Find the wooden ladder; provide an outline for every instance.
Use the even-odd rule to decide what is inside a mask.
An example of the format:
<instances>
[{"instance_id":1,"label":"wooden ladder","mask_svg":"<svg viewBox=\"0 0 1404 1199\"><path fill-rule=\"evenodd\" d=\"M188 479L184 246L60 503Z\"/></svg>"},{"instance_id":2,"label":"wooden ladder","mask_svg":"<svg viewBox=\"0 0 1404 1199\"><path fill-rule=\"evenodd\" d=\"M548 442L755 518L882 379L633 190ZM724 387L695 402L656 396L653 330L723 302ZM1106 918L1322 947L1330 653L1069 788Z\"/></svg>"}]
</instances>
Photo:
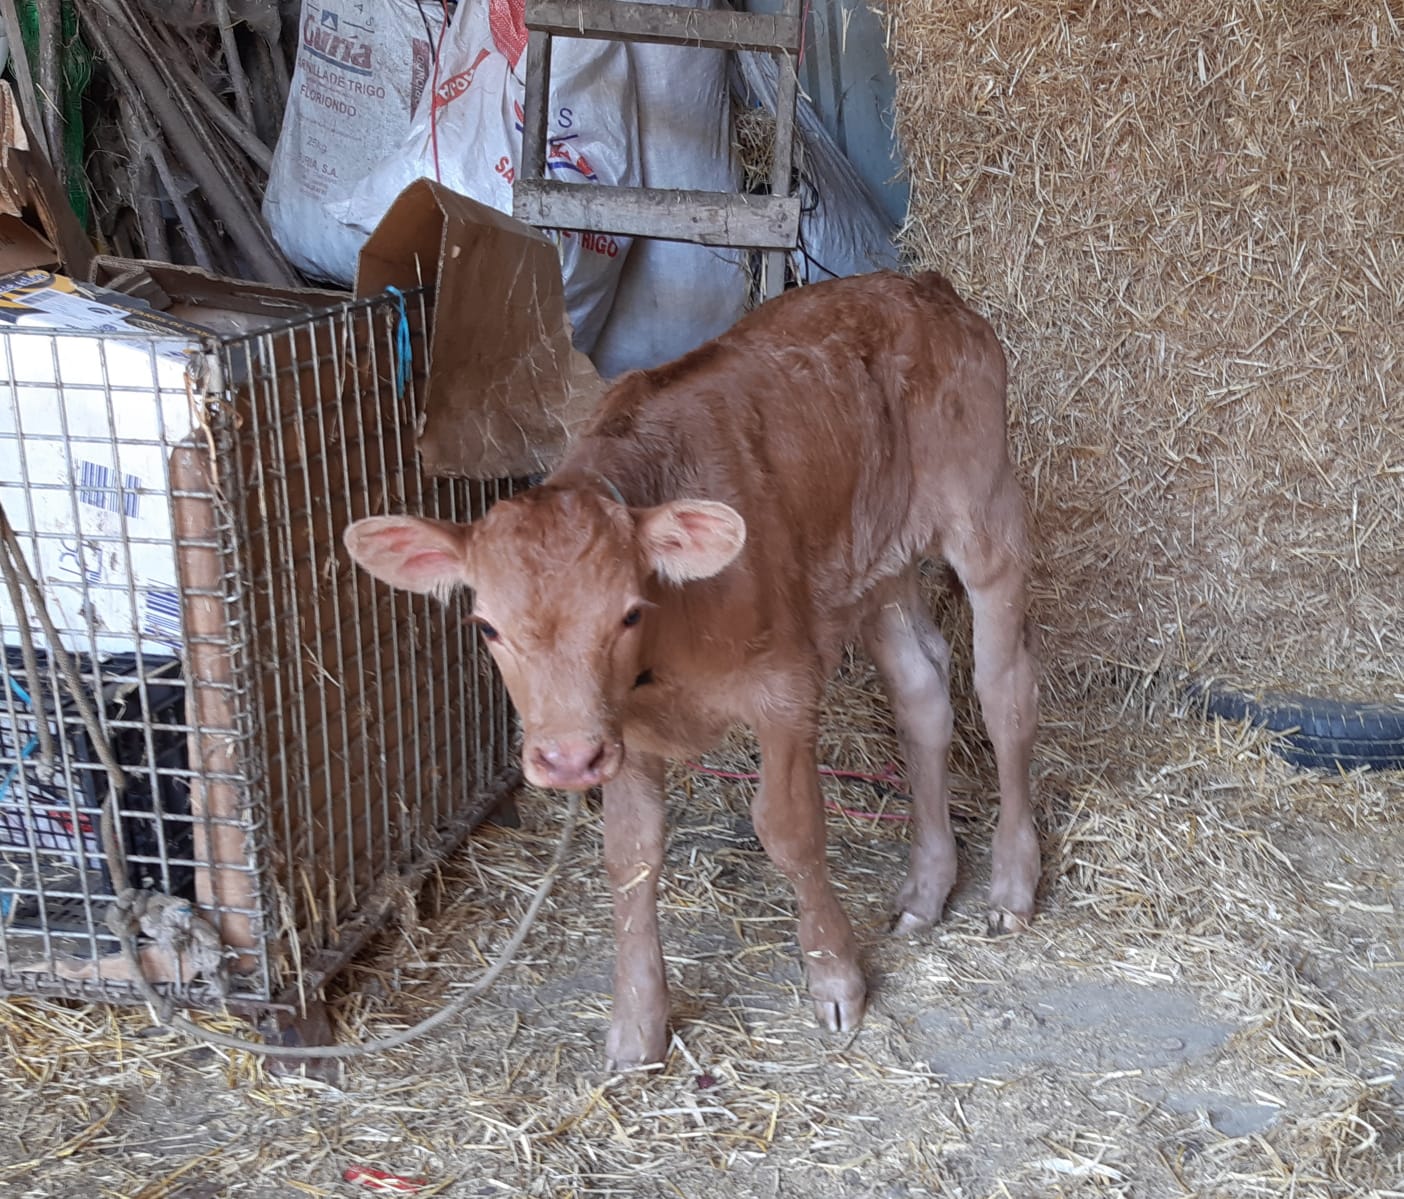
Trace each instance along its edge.
<instances>
[{"instance_id":1,"label":"wooden ladder","mask_svg":"<svg viewBox=\"0 0 1404 1199\"><path fill-rule=\"evenodd\" d=\"M801 201L790 193L797 82L797 60L802 36L801 0L784 0L781 13L755 13L636 3L625 0L525 0L525 22L529 35L525 81L522 168L514 184L513 216L536 227L655 238L765 251L765 297L773 297L783 291L786 253L797 245ZM551 45L554 36L767 52L776 57L779 71L769 196L683 189L585 186L546 179Z\"/></svg>"}]
</instances>

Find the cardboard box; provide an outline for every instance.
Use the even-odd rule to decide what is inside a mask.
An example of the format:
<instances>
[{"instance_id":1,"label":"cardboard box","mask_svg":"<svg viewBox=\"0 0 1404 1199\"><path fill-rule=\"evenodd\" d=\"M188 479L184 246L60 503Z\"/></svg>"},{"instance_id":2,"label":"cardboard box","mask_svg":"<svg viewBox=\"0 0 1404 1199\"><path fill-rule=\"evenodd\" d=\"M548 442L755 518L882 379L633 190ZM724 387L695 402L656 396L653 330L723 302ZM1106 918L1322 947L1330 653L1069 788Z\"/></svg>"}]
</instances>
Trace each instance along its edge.
<instances>
[{"instance_id":1,"label":"cardboard box","mask_svg":"<svg viewBox=\"0 0 1404 1199\"><path fill-rule=\"evenodd\" d=\"M171 536L166 460L170 445L188 436L194 423L185 383L185 365L205 334L199 327L113 303L98 290L45 271L31 270L0 277L0 371L7 386L0 393L0 498L45 590L47 603L68 650L101 654L130 651L138 639L145 654L171 654L180 643L179 598ZM0 620L13 629L19 622L7 593L0 597ZM32 611L28 623L40 632Z\"/></svg>"},{"instance_id":2,"label":"cardboard box","mask_svg":"<svg viewBox=\"0 0 1404 1199\"><path fill-rule=\"evenodd\" d=\"M592 413L605 388L588 357L573 348L557 249L529 225L424 178L409 185L396 199L361 251L356 282L358 296L376 295L391 285L402 289L437 283L425 423L418 443L426 472L487 480L524 477L552 466L583 421Z\"/></svg>"},{"instance_id":3,"label":"cardboard box","mask_svg":"<svg viewBox=\"0 0 1404 1199\"><path fill-rule=\"evenodd\" d=\"M234 706L223 593L226 567L215 546L217 480L198 414L208 379L232 402L240 402L237 379L207 369L213 333L246 334L321 312L350 298L342 292L282 289L224 279L196 269L102 257L93 263L94 284L35 269L0 278L0 495L67 650L99 659L122 675L146 676L179 660L183 672L184 717L166 717L193 730L173 734L190 765L187 848L167 829L166 852L195 863L192 889L200 904L221 906L218 924L228 946L245 950L259 942L244 805L236 752L241 716ZM34 805L12 807L0 845L49 838L40 857L48 868L93 864L95 847L86 830L44 820L59 807L31 788ZM128 968L120 956L92 960L80 938L70 956L54 942L52 959L8 966L74 980L123 980ZM14 704L0 714L0 742L17 765L32 730ZM151 945L141 951L145 970L154 981L188 978L187 967ZM315 360L307 328L295 336L277 338L268 361ZM16 612L0 587L0 618L6 643L16 643ZM82 780L101 778L84 750L68 753ZM95 804L77 793L60 797L66 813L90 811ZM328 389L315 385L286 403L326 400ZM15 236L14 243L41 257L47 252L42 240ZM271 796L275 809L304 798ZM43 919L58 928L62 913L46 910ZM253 490L234 501L257 505ZM191 379L192 358L202 367Z\"/></svg>"},{"instance_id":4,"label":"cardboard box","mask_svg":"<svg viewBox=\"0 0 1404 1199\"><path fill-rule=\"evenodd\" d=\"M172 534L170 453L198 427L185 372L193 356L203 355L211 330L173 312L208 313L211 323L229 328L266 327L334 302L338 293L292 293L220 280L203 272L145 264L125 264L158 277L171 311L158 311L127 295L38 269L0 277L0 499L45 590L46 600L68 650L98 655L133 651L157 656L178 654L182 640L180 594ZM0 620L8 630L18 626L9 595L0 588Z\"/></svg>"},{"instance_id":5,"label":"cardboard box","mask_svg":"<svg viewBox=\"0 0 1404 1199\"><path fill-rule=\"evenodd\" d=\"M120 294L144 301L149 307L222 336L244 335L336 306L352 298L347 292L325 289L289 289L223 277L195 267L174 265L162 262L101 256L94 259L88 275L89 282L102 286L111 297Z\"/></svg>"},{"instance_id":6,"label":"cardboard box","mask_svg":"<svg viewBox=\"0 0 1404 1199\"><path fill-rule=\"evenodd\" d=\"M0 274L8 275L13 272L33 268L53 268L59 265L58 256L46 239L16 215L0 210Z\"/></svg>"},{"instance_id":7,"label":"cardboard box","mask_svg":"<svg viewBox=\"0 0 1404 1199\"><path fill-rule=\"evenodd\" d=\"M14 262L3 267L7 271L33 266L65 266L74 276L85 276L92 256L91 244L73 211L51 165L40 150L32 146L30 136L8 83L0 79L0 212L17 218L33 213L43 230L43 245L48 255L41 260Z\"/></svg>"}]
</instances>

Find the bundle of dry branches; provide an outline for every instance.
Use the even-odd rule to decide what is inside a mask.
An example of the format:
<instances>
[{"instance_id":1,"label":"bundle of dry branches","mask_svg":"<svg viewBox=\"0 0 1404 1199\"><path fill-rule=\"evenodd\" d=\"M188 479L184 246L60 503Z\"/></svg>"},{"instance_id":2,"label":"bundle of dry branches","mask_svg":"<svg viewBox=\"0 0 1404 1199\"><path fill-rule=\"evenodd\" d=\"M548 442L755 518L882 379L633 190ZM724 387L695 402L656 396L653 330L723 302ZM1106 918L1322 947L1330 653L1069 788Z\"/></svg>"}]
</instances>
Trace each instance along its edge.
<instances>
[{"instance_id":1,"label":"bundle of dry branches","mask_svg":"<svg viewBox=\"0 0 1404 1199\"><path fill-rule=\"evenodd\" d=\"M87 162L99 238L122 256L191 263L225 274L289 286L302 282L273 239L260 214L261 201L289 87L289 66L281 44L282 17L276 0L200 0L195 4L166 0L76 0L83 32L102 64L95 86L106 101L89 141L101 148Z\"/></svg>"}]
</instances>

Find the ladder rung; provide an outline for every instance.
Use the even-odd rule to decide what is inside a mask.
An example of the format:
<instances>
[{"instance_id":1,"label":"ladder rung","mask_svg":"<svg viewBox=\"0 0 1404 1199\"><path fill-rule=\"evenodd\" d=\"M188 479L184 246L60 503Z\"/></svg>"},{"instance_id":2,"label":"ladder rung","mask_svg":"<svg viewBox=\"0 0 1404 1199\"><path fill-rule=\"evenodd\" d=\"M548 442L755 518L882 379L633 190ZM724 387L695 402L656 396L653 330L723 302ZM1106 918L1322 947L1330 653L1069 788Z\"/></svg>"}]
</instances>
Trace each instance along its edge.
<instances>
[{"instance_id":1,"label":"ladder rung","mask_svg":"<svg viewBox=\"0 0 1404 1199\"><path fill-rule=\"evenodd\" d=\"M686 6L633 3L626 0L527 0L525 11L526 28L561 36L684 45L739 50L798 52L801 36L801 22L797 16L780 13L753 13L691 8Z\"/></svg>"},{"instance_id":2,"label":"ladder rung","mask_svg":"<svg viewBox=\"0 0 1404 1199\"><path fill-rule=\"evenodd\" d=\"M518 177L515 183L513 215L528 224L539 227L683 241L715 246L766 249L791 249L797 244L800 203L798 197L756 196L694 190L594 186Z\"/></svg>"}]
</instances>

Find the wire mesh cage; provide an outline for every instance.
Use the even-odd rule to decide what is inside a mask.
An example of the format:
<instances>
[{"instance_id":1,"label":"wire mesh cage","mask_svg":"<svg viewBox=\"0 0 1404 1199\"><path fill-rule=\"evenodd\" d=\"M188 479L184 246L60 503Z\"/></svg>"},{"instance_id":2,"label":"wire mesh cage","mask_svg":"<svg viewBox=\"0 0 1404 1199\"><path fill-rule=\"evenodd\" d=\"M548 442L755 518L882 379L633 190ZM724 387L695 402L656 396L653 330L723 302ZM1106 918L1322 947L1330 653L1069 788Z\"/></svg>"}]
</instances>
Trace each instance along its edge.
<instances>
[{"instance_id":1,"label":"wire mesh cage","mask_svg":"<svg viewBox=\"0 0 1404 1199\"><path fill-rule=\"evenodd\" d=\"M340 546L343 528L358 517L402 510L467 521L508 491L511 484L424 478L413 448L427 368L427 296L421 291L357 302L251 333L206 341L0 329L0 493L20 571L32 573L40 603L8 573L0 604L5 646L0 684L0 990L138 1002L132 972L104 918L119 882L188 902L221 936L224 965L216 978L172 940L148 939L140 951L141 973L184 1002L276 1007L316 990L384 920L394 904L512 788L510 704L457 599L442 603L380 587L356 571ZM122 781L104 843L102 817L110 789L99 742L110 748ZM116 873L108 849L126 860Z\"/></svg>"}]
</instances>

